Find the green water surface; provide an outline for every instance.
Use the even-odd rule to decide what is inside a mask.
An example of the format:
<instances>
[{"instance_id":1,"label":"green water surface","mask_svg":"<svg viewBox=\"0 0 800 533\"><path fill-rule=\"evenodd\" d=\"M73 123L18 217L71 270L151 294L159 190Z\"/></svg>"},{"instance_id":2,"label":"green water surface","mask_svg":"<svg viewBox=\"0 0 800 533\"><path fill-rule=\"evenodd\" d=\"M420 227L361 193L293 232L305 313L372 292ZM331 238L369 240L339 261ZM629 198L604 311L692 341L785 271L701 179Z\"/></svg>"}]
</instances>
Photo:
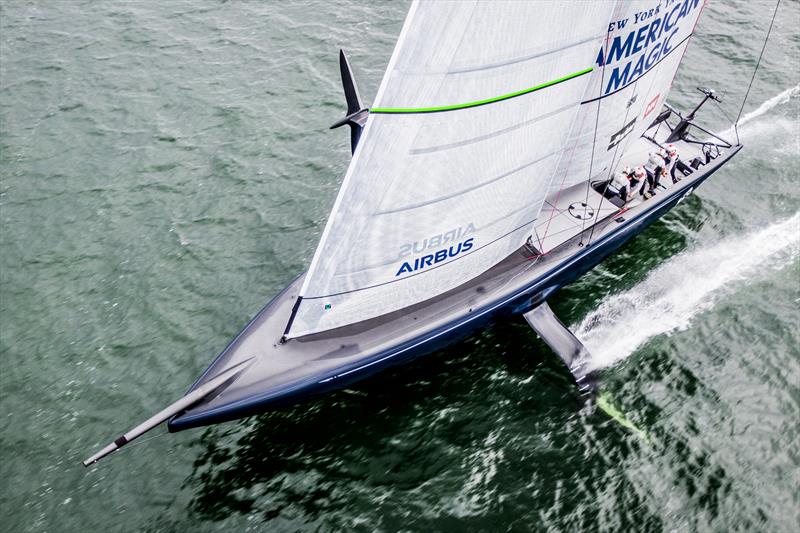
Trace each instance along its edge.
<instances>
[{"instance_id":1,"label":"green water surface","mask_svg":"<svg viewBox=\"0 0 800 533\"><path fill-rule=\"evenodd\" d=\"M176 399L261 306L308 265L349 160L349 135L327 129L344 111L338 71L338 48L347 50L365 100L372 101L409 5L404 2L298 2L2 0L0 15L0 529L11 532L162 531L797 531L800 527L800 177L800 35L800 2L784 0L747 107L740 154L679 207L594 270L555 296L552 305L565 322L576 326L605 368L603 386L616 407L649 436L646 440L602 415L583 411L567 371L521 320L498 324L452 347L319 400L233 423L145 440L87 470L79 462L96 448ZM725 99L702 110L703 121L723 131L736 115L771 16L772 2L712 1L704 12L669 99L683 109L697 101L696 85L715 86Z\"/></svg>"}]
</instances>

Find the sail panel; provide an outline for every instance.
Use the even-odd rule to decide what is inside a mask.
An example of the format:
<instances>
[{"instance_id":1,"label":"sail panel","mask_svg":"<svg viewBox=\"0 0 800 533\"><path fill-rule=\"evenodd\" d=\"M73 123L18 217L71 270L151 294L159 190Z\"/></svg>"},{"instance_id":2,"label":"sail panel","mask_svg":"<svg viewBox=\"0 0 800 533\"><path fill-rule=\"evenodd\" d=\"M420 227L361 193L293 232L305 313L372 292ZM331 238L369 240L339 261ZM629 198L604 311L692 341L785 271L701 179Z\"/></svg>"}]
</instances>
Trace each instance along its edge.
<instances>
[{"instance_id":1,"label":"sail panel","mask_svg":"<svg viewBox=\"0 0 800 533\"><path fill-rule=\"evenodd\" d=\"M576 126L565 149L565 154L551 186L551 193L590 180L608 179L623 164L636 165L644 162L625 161L625 149L631 141L639 138L656 116L664 103L704 4L703 0L633 0L619 3L609 25L608 37L596 55L594 67L576 122Z\"/></svg>"},{"instance_id":2,"label":"sail panel","mask_svg":"<svg viewBox=\"0 0 800 533\"><path fill-rule=\"evenodd\" d=\"M525 241L538 215L590 77L588 71L603 40L613 3L449 2L414 2L373 108L380 113L371 113L306 278L288 336L296 337L357 322L395 311L438 295L476 277L509 255ZM442 112L426 112L432 107L453 107ZM487 100L491 103L463 106Z\"/></svg>"}]
</instances>

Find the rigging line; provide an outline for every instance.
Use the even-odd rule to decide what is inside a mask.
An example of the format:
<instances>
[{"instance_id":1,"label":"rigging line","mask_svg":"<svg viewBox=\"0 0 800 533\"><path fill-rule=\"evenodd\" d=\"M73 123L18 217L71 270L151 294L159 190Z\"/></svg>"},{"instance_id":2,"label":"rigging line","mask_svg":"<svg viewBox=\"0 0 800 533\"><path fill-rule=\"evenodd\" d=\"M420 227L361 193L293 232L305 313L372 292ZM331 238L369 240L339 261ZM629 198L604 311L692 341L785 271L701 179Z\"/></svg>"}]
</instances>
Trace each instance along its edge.
<instances>
[{"instance_id":1,"label":"rigging line","mask_svg":"<svg viewBox=\"0 0 800 533\"><path fill-rule=\"evenodd\" d=\"M551 211L541 240L544 241L546 240L551 222L558 210L558 203L562 192L564 188L564 183L567 176L567 172L565 169L559 189L553 204L549 204L554 208ZM567 165L571 163L578 144L577 136L576 136ZM586 117L585 113L582 118L580 127L578 131L582 131ZM553 173L554 175L560 168L561 164L560 164L563 159L563 153L561 158ZM543 247L539 250L543 253L545 252ZM574 127L570 129L570 135L574 128ZM554 181L555 177L551 179Z\"/></svg>"},{"instance_id":2,"label":"rigging line","mask_svg":"<svg viewBox=\"0 0 800 533\"><path fill-rule=\"evenodd\" d=\"M564 183L566 179L568 170L564 170L564 175L561 181L559 189L555 199L551 213L544 231L542 241L546 241L547 236L551 222L557 210L559 200L564 188ZM575 141L568 161L567 166L571 165L578 143L580 135L575 137ZM619 16L620 3L617 2L612 14L612 18ZM608 49L608 44L612 31L610 25L607 30L606 39L606 49ZM586 114L583 114L578 132L582 132L586 118ZM601 76L602 76L606 66L607 61L603 61ZM575 129L575 124L573 119L573 123L570 129L570 135ZM556 168L556 171L560 170L561 164L561 160ZM540 251L543 253L548 252L542 247ZM599 89L602 95L602 83ZM556 178L551 178L551 185L553 180ZM585 101L580 104L583 105Z\"/></svg>"},{"instance_id":3,"label":"rigging line","mask_svg":"<svg viewBox=\"0 0 800 533\"><path fill-rule=\"evenodd\" d=\"M620 147L623 143L621 142L617 144L612 159L607 178L608 180L601 196L594 222L591 228L587 246L591 245L591 240L598 220L600 215L602 205L605 199L606 194L612 178L614 169L621 159L630 143L632 139L630 137L624 142L625 150L623 150L619 160L615 164L616 157L619 152ZM633 102L629 100L625 115L623 120L623 124L626 124ZM641 76L633 82L632 98L636 98L636 90L638 86L638 82ZM695 25L692 31L678 46L684 42L693 35L699 19L699 14L697 19L695 21ZM660 68L658 62L650 71L656 71ZM688 47L688 43L687 46L683 51L681 57L681 61ZM673 82L677 72L673 76ZM705 8L705 2L702 7ZM652 90L652 83L651 88Z\"/></svg>"},{"instance_id":4,"label":"rigging line","mask_svg":"<svg viewBox=\"0 0 800 533\"><path fill-rule=\"evenodd\" d=\"M597 106L594 129L590 162L584 204L584 208L588 207L589 194L590 192L596 141L599 122L600 109L602 101L600 97L597 101ZM604 84L604 75L606 68L606 61L604 61L601 72L601 77L599 91L602 98L602 95ZM583 246L583 233L585 229L585 224L586 218L581 218L581 236L579 240L579 246ZM611 32L610 26L606 36L606 50L608 50Z\"/></svg>"},{"instance_id":5,"label":"rigging line","mask_svg":"<svg viewBox=\"0 0 800 533\"><path fill-rule=\"evenodd\" d=\"M714 101L717 105L718 109L719 109L726 119L732 123L734 123L734 121L730 116L725 110L723 106L718 102ZM657 131L654 135L655 138L657 135ZM737 139L737 144L738 142L738 137Z\"/></svg>"},{"instance_id":6,"label":"rigging line","mask_svg":"<svg viewBox=\"0 0 800 533\"><path fill-rule=\"evenodd\" d=\"M618 153L620 146L624 143L620 142L616 145L609 170L608 179L601 195L594 221L591 227L589 236L586 245L590 247L594 230L599 219L603 202L604 202L608 188L613 177L614 170L619 161L614 162ZM631 107L633 106L633 102L629 100L625 115L622 122L624 127L627 122ZM636 89L638 85L638 79L633 86L631 99L633 99L636 94ZM625 147L627 147L631 139L628 139L625 143Z\"/></svg>"},{"instance_id":7,"label":"rigging line","mask_svg":"<svg viewBox=\"0 0 800 533\"><path fill-rule=\"evenodd\" d=\"M759 56L750 81L736 120L734 127L737 139L737 144L741 144L739 139L738 126L739 121L748 97L755 78L767 45L771 31L773 27L781 0L777 0L774 12Z\"/></svg>"}]
</instances>

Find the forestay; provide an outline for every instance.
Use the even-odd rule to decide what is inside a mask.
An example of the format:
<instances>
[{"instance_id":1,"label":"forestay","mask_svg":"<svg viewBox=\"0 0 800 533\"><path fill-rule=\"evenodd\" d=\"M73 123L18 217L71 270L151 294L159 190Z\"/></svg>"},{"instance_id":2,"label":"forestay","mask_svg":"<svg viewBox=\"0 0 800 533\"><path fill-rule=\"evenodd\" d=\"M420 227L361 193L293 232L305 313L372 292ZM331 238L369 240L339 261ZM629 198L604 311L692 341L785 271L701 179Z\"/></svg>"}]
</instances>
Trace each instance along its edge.
<instances>
[{"instance_id":1,"label":"forestay","mask_svg":"<svg viewBox=\"0 0 800 533\"><path fill-rule=\"evenodd\" d=\"M596 55L593 71L571 136L551 187L552 192L592 179L607 179L622 164L640 164L644 162L626 161L624 156L627 145L641 136L657 115L669 91L704 4L704 0L633 0L618 3L608 27L608 35L605 43Z\"/></svg>"},{"instance_id":2,"label":"forestay","mask_svg":"<svg viewBox=\"0 0 800 533\"><path fill-rule=\"evenodd\" d=\"M286 335L293 338L373 318L434 297L472 279L505 258L525 241L541 208L590 78L591 68L607 32L613 2L438 1L413 3L367 122L306 277Z\"/></svg>"}]
</instances>

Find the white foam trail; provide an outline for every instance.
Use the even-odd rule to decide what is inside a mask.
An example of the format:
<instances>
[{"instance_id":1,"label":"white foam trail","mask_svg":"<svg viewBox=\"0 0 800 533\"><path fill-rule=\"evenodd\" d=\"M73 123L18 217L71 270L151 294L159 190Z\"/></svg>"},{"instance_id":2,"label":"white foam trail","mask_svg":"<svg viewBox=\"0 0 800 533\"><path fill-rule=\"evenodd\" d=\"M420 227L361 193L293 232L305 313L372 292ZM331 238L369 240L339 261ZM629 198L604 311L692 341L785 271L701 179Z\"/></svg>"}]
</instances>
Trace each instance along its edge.
<instances>
[{"instance_id":1,"label":"white foam trail","mask_svg":"<svg viewBox=\"0 0 800 533\"><path fill-rule=\"evenodd\" d=\"M792 98L800 95L800 83L796 86L785 90L761 104L758 108L742 116L739 122L739 126L763 115L779 105L786 103Z\"/></svg>"},{"instance_id":2,"label":"white foam trail","mask_svg":"<svg viewBox=\"0 0 800 533\"><path fill-rule=\"evenodd\" d=\"M800 212L788 219L743 237L729 238L710 246L702 246L674 257L651 272L644 281L629 290L609 297L572 329L587 347L592 356L591 367L598 368L608 366L632 353L650 338L687 328L694 317L713 306L716 301L738 283L757 278L765 269L776 270L791 264L800 254Z\"/></svg>"},{"instance_id":3,"label":"white foam trail","mask_svg":"<svg viewBox=\"0 0 800 533\"><path fill-rule=\"evenodd\" d=\"M787 89L762 103L758 108L743 115L738 124L740 128L745 124L767 113L778 106L786 103L794 97L800 96L800 84ZM735 133L734 127L732 126L719 135L724 138Z\"/></svg>"}]
</instances>

